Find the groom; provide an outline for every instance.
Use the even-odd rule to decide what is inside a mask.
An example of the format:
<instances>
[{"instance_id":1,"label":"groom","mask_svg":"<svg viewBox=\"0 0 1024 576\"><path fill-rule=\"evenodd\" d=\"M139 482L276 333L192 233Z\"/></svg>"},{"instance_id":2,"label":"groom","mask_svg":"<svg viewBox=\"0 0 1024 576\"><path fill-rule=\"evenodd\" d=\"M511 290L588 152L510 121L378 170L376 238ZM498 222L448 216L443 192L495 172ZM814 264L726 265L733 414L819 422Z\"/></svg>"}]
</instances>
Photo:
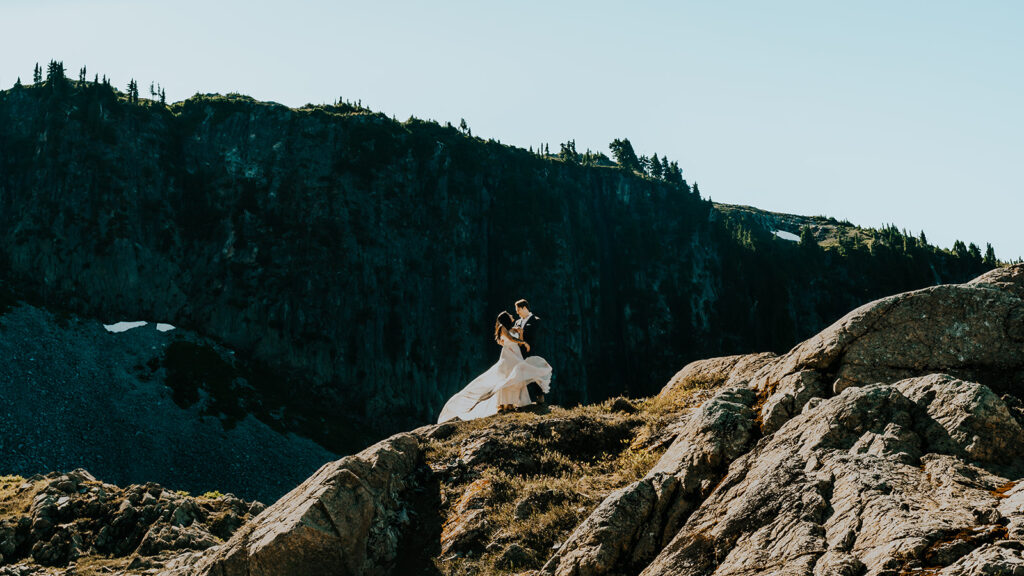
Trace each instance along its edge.
<instances>
[{"instance_id":1,"label":"groom","mask_svg":"<svg viewBox=\"0 0 1024 576\"><path fill-rule=\"evenodd\" d=\"M529 303L524 299L520 299L514 304L519 318L514 325L514 329L518 329L521 339L526 343L519 346L524 358L538 354L537 337L540 322L540 318L532 313L529 308ZM527 386L532 402L543 406L545 400L543 391L537 383L531 381Z\"/></svg>"}]
</instances>

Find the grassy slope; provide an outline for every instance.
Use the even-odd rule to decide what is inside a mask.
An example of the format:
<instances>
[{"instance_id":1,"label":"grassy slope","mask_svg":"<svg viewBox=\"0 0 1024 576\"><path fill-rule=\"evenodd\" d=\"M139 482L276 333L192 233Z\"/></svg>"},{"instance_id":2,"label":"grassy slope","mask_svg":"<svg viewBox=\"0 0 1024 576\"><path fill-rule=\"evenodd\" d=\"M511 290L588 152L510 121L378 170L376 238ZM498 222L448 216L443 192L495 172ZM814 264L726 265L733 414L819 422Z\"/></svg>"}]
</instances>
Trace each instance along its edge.
<instances>
[{"instance_id":1,"label":"grassy slope","mask_svg":"<svg viewBox=\"0 0 1024 576\"><path fill-rule=\"evenodd\" d=\"M704 388L680 387L670 394L632 402L619 397L599 404L566 409L553 407L545 414L523 412L460 423L453 435L442 440L432 440L427 451L427 462L441 480L442 547L461 524L474 524L469 516L481 507L487 524L473 535L464 536L449 550L435 550L434 566L438 573L453 576L512 574L540 567L571 533L611 492L645 476L674 439L675 423L710 396Z\"/></svg>"}]
</instances>

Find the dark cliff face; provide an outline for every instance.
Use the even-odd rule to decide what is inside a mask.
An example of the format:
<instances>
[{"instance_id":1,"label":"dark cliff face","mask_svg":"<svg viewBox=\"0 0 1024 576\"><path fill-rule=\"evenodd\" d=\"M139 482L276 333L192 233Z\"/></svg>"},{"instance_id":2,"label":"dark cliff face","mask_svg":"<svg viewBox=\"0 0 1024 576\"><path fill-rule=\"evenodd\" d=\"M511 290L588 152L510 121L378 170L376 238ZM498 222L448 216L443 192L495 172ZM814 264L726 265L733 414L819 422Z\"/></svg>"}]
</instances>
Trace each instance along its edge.
<instances>
[{"instance_id":1,"label":"dark cliff face","mask_svg":"<svg viewBox=\"0 0 1024 576\"><path fill-rule=\"evenodd\" d=\"M750 350L784 350L856 305L882 294L971 277L981 268L933 251L906 266L908 272L895 280L881 261L836 254L807 255L786 241L750 240L709 204L688 191L613 168L590 168L562 163L424 122L397 123L379 114L334 107L293 109L240 97L197 97L170 107L127 104L106 86L73 86L60 95L45 85L0 93L0 271L7 282L39 302L99 316L170 322L213 337L251 361L262 375L254 386L307 423L305 431L335 450L348 447L331 421L385 432L433 419L446 398L497 359L492 337L494 316L526 297L545 324L539 352L555 366L555 400L570 405L624 392L638 396L656 391L679 366L696 357Z\"/></svg>"}]
</instances>

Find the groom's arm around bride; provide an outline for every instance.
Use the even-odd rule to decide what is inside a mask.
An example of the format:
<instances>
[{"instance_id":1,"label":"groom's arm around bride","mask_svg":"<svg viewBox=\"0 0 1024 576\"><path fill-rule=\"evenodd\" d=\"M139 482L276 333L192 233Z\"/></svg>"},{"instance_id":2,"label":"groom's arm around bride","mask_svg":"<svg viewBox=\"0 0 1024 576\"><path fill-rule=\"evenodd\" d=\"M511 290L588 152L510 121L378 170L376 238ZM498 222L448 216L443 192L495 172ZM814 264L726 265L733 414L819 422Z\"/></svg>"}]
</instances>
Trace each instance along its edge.
<instances>
[{"instance_id":1,"label":"groom's arm around bride","mask_svg":"<svg viewBox=\"0 0 1024 576\"><path fill-rule=\"evenodd\" d=\"M525 342L519 346L524 357L541 355L537 344L541 319L530 311L529 304L524 298L515 303L517 313L520 317L519 324L521 339ZM527 386L531 399L538 404L545 404L544 392L538 384L531 382Z\"/></svg>"}]
</instances>

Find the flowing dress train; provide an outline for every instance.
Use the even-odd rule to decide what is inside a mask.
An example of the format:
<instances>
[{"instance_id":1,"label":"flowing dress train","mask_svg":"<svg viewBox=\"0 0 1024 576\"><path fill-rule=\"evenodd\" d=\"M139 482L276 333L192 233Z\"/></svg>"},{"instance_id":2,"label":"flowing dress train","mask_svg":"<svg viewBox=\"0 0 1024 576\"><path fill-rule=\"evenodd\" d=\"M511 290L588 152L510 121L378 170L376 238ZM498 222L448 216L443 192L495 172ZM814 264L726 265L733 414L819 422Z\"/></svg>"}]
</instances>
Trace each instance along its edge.
<instances>
[{"instance_id":1,"label":"flowing dress train","mask_svg":"<svg viewBox=\"0 0 1024 576\"><path fill-rule=\"evenodd\" d=\"M498 405L525 406L531 404L526 384L536 381L545 394L549 393L552 369L546 360L538 356L531 356L524 359L518 346L514 342L503 338L501 354L498 361L459 392L449 399L443 408L438 419L438 423L454 419L471 420L496 414Z\"/></svg>"}]
</instances>

